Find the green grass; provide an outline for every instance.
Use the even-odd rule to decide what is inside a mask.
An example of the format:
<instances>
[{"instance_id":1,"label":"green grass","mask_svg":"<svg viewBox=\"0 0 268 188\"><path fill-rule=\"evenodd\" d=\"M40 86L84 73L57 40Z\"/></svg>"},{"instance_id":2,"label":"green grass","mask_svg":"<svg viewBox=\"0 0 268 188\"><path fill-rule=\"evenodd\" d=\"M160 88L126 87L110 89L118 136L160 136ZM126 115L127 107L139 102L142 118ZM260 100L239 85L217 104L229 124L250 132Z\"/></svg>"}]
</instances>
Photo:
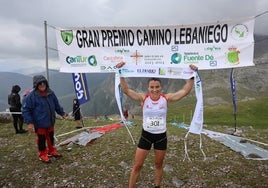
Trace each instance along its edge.
<instances>
[{"instance_id":1,"label":"green grass","mask_svg":"<svg viewBox=\"0 0 268 188\"><path fill-rule=\"evenodd\" d=\"M255 128L267 128L268 116L267 117L268 111L268 98L264 98L264 99L253 100L245 102L238 102L237 105L237 110L236 119L237 125L238 127L243 126L252 126ZM205 112L204 117L208 117L206 118L205 119L205 123L211 125L226 125L231 126L235 124L233 106L231 105L221 105L219 106L213 107L209 107L205 108Z\"/></svg>"},{"instance_id":2,"label":"green grass","mask_svg":"<svg viewBox=\"0 0 268 188\"><path fill-rule=\"evenodd\" d=\"M1 123L0 140L1 147L0 154L0 187L98 187L102 188L111 187L125 188L127 186L136 146L132 142L125 127L107 133L87 146L73 145L70 152L65 145L58 149L63 156L61 159L53 159L52 164L46 164L42 163L38 160L35 139L35 135L31 133L15 135L11 122ZM268 161L249 160L244 158L241 154L236 152L217 142L205 136L202 136L203 144L203 149L207 156L207 160L203 162L203 157L199 149L199 136L190 134L188 140L189 155L193 162L183 161L184 155L184 138L186 130L168 124L168 149L165 161L165 169L162 187L181 187L185 188L192 187L243 187L247 188L254 187L266 187L268 184ZM243 132L244 137L266 143L268 142L268 129L265 124L267 121L265 114L267 114L267 98L259 101L254 101L242 102L238 104L238 123L239 127ZM232 106L222 106L205 107L205 113L206 129L223 132L233 126L231 118ZM138 183L138 187L153 187L153 151L151 151L144 165ZM168 122L176 121L179 122L184 117L177 115L184 113L185 122L189 121L190 112L194 107L190 103L186 106L182 106L179 110L175 109L177 105L171 106L168 117ZM58 119L56 125L55 131L56 135L70 131L75 130L75 122L71 120L62 120ZM140 125L142 120L137 116L132 121L138 125L129 127L135 141L138 142L141 129ZM89 117L84 120L85 125L90 127L106 125L115 122L120 120L110 121L101 120L95 121ZM58 143L78 133L78 132L58 138ZM244 127L251 124L252 128Z\"/></svg>"},{"instance_id":3,"label":"green grass","mask_svg":"<svg viewBox=\"0 0 268 188\"><path fill-rule=\"evenodd\" d=\"M268 128L268 98L261 98L261 99L246 101L237 102L236 123L237 127L246 126L251 126L255 128ZM219 125L234 126L235 124L233 105L229 104L225 105L221 104L222 105L208 106L208 105L204 107L204 124L211 125ZM182 102L171 103L169 107L169 120L172 121L172 120L182 122L189 124L194 111L195 106L194 102L190 99Z\"/></svg>"}]
</instances>

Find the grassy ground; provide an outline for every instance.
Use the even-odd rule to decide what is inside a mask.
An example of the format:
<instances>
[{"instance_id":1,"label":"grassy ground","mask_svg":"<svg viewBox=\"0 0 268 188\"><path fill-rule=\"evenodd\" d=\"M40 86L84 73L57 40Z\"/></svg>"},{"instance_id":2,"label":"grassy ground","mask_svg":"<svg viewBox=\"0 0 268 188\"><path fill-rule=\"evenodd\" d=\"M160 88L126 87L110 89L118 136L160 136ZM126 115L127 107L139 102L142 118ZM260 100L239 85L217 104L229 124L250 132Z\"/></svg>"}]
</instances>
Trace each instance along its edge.
<instances>
[{"instance_id":1,"label":"grassy ground","mask_svg":"<svg viewBox=\"0 0 268 188\"><path fill-rule=\"evenodd\" d=\"M15 135L11 121L3 122L2 120L0 135L0 187L10 188L11 187L88 187L107 188L111 187L123 188L127 187L130 172L136 147L132 142L125 127L107 133L87 146L73 145L70 151L65 145L58 148L63 157L59 159L52 159L52 163L48 164L44 164L38 160L34 133L19 134ZM183 161L184 157L184 138L186 130L168 124L168 149L165 161L164 174L162 187L181 187L185 188L192 187L206 187L210 188L221 187L243 188L260 187L268 187L268 161L249 160L244 158L241 154L230 149L220 143L202 135L203 143L203 149L207 156L207 160L204 161L202 154L199 149L199 135L189 135L188 142L189 155L192 161ZM239 110L237 121L237 128L242 131L243 137L266 143L268 142L267 114L268 110L267 106L268 102L266 98L265 100L250 101L246 103L242 102L238 104ZM233 128L234 124L232 110L232 106L220 106L214 107L205 107L205 128L213 131L224 132ZM153 152L152 150L143 167L137 187L142 188L153 187ZM194 106L188 105L178 109L176 105L170 107L168 118L169 123L175 121L189 123L190 113L183 115L184 112L193 110ZM70 131L75 130L75 122L71 120L65 120L57 119L55 134L58 135ZM141 129L140 123L141 119L137 116L132 121L138 125L129 127L135 141L138 142ZM83 121L86 127L102 126L113 123L113 121L100 120L96 121L92 119L88 118ZM78 133L75 133L58 138L58 143ZM176 114L182 114L180 117ZM267 149L268 147L261 146Z\"/></svg>"},{"instance_id":2,"label":"grassy ground","mask_svg":"<svg viewBox=\"0 0 268 188\"><path fill-rule=\"evenodd\" d=\"M14 134L13 128L11 123L1 123L0 141L1 145L0 156L0 187L104 187L127 187L130 172L136 147L132 142L125 127L107 133L87 146L83 146L73 145L70 151L64 146L60 147L59 150L63 157L59 159L53 159L51 164L45 164L39 161L37 157L37 151L35 143L35 137L33 133L19 134ZM253 187L267 187L268 183L268 161L247 160L240 154L233 151L219 143L205 136L202 136L203 140L204 150L207 156L207 160L203 161L203 157L199 149L199 136L191 135L188 140L189 146L189 155L193 162L183 161L184 155L184 144L183 139L186 133L186 130L170 125L168 127L168 149L165 164L165 172L162 187ZM146 161L139 180L137 187L153 187L153 152L152 150ZM267 142L268 138L267 129L246 129L242 132L247 138L256 139L261 142ZM56 135L75 129L75 122L68 120L57 120L57 124ZM99 120L98 122L89 119L85 119L85 126L97 126L112 123L112 121ZM141 127L137 126L131 126L130 130L136 142L138 141ZM222 132L229 127L223 126L214 126L205 128ZM58 143L72 136L70 135L62 137L58 137ZM140 120L133 120L134 123L140 124Z\"/></svg>"},{"instance_id":3,"label":"grassy ground","mask_svg":"<svg viewBox=\"0 0 268 188\"><path fill-rule=\"evenodd\" d=\"M237 102L236 122L237 126L252 126L255 128L267 128L268 116L267 117L268 109L268 98L262 98L257 100L241 101ZM233 105L231 104L220 104L218 105L208 106L204 106L204 124L211 125L225 125L229 126L234 127L235 123ZM186 99L181 102L172 103L169 108L169 117L168 115L169 121L176 120L180 122L185 122L189 123L193 114L195 106L195 101Z\"/></svg>"}]
</instances>

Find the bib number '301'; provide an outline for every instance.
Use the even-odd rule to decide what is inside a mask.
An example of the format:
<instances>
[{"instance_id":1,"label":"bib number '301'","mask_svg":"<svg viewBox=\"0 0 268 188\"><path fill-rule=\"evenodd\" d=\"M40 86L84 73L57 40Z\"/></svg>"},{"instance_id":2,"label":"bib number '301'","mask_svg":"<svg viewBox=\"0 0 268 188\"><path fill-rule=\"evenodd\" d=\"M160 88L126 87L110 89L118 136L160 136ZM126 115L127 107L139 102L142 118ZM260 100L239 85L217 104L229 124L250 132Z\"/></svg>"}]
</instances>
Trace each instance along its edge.
<instances>
[{"instance_id":1,"label":"bib number '301'","mask_svg":"<svg viewBox=\"0 0 268 188\"><path fill-rule=\"evenodd\" d=\"M153 130L163 129L164 127L164 122L163 118L159 117L148 117L146 120L146 125L148 129L155 129Z\"/></svg>"}]
</instances>

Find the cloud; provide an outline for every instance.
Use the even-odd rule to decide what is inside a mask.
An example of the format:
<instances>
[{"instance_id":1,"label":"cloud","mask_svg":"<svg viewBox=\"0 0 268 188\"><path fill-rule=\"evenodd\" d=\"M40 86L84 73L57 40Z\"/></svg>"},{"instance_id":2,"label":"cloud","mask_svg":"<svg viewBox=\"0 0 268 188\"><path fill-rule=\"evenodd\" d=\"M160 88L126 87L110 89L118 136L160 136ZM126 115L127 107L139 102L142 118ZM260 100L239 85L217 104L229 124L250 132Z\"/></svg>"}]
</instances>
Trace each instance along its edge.
<instances>
[{"instance_id":1,"label":"cloud","mask_svg":"<svg viewBox=\"0 0 268 188\"><path fill-rule=\"evenodd\" d=\"M23 56L28 57L32 57L36 58L40 56L40 52L41 48L40 43L40 39L44 40L44 37L40 27L33 25L18 23L19 22L12 20L8 20L10 21L0 19L1 23L2 23L0 27L1 31L1 37L0 50L1 52L0 57L3 58L10 58L14 57L14 54L21 54L21 58Z\"/></svg>"}]
</instances>

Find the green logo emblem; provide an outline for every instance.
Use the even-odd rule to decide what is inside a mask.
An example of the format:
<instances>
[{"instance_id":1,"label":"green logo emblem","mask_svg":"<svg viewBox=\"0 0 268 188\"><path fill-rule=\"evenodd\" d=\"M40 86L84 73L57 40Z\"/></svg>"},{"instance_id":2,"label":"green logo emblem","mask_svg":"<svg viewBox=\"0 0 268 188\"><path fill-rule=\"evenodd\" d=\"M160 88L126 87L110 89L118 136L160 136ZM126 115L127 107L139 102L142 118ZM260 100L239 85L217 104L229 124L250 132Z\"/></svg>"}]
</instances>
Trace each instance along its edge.
<instances>
[{"instance_id":1,"label":"green logo emblem","mask_svg":"<svg viewBox=\"0 0 268 188\"><path fill-rule=\"evenodd\" d=\"M231 47L230 46L229 51L227 54L227 58L229 63L237 65L235 64L239 64L239 53L240 53L237 49L236 47Z\"/></svg>"},{"instance_id":2,"label":"green logo emblem","mask_svg":"<svg viewBox=\"0 0 268 188\"><path fill-rule=\"evenodd\" d=\"M73 34L72 30L63 30L65 31L61 31L61 37L63 41L66 45L70 45L72 43L73 39Z\"/></svg>"},{"instance_id":3,"label":"green logo emblem","mask_svg":"<svg viewBox=\"0 0 268 188\"><path fill-rule=\"evenodd\" d=\"M159 74L162 75L166 75L165 69L163 69L159 68Z\"/></svg>"},{"instance_id":4,"label":"green logo emblem","mask_svg":"<svg viewBox=\"0 0 268 188\"><path fill-rule=\"evenodd\" d=\"M178 64L180 63L182 58L181 54L177 53L174 53L171 57L171 63Z\"/></svg>"},{"instance_id":5,"label":"green logo emblem","mask_svg":"<svg viewBox=\"0 0 268 188\"><path fill-rule=\"evenodd\" d=\"M97 66L97 61L95 56L93 55L91 56L89 56L88 59L88 64L92 66Z\"/></svg>"},{"instance_id":6,"label":"green logo emblem","mask_svg":"<svg viewBox=\"0 0 268 188\"><path fill-rule=\"evenodd\" d=\"M236 25L231 29L231 33L232 37L236 40L241 40L245 39L248 35L249 32L247 26L242 24L238 24Z\"/></svg>"}]
</instances>

